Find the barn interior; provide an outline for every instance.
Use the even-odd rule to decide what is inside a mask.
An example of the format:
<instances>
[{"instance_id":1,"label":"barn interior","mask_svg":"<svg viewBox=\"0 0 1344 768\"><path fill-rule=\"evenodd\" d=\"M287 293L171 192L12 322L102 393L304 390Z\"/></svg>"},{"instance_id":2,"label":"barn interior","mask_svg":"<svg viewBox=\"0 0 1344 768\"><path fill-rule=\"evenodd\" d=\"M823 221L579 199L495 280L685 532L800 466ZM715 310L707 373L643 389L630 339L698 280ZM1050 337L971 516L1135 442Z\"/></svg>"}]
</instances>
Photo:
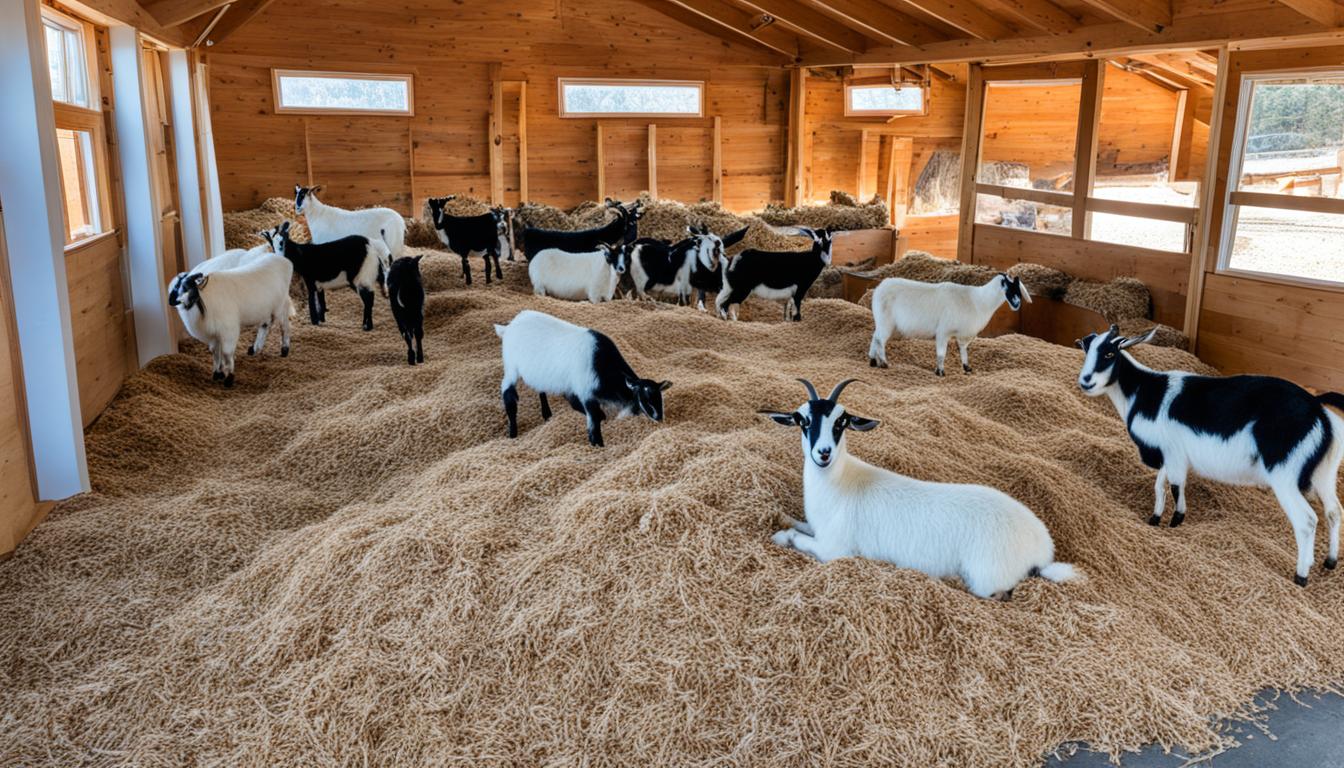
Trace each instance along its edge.
<instances>
[{"instance_id":1,"label":"barn interior","mask_svg":"<svg viewBox=\"0 0 1344 768\"><path fill-rule=\"evenodd\" d=\"M334 0L14 0L0 6L0 701L0 765L705 764L1083 765L1089 751L1128 765L1179 765L1188 758L1287 759L1265 718L1296 695L1338 713L1344 674L1344 575L1315 567L1305 590L1293 583L1294 531L1271 490L1191 480L1184 526L1148 526L1155 482L1110 401L1080 394L1077 340L1110 327L1155 337L1132 354L1152 369L1281 377L1314 395L1344 389L1344 4L1331 0ZM796 438L758 414L803 402L802 377L824 390L853 377L846 404L883 425L847 439L854 455L910 478L994 486L1030 507L1086 582L1022 581L1008 601L981 600L953 582L861 557L819 563L771 544L784 519L805 517ZM310 325L303 281L294 282L293 354L239 352L236 385L212 381L211 354L169 302L172 281L288 220L308 238L294 192L319 186L326 205L395 210L425 280L425 364L410 366L388 299L377 295L371 332L360 329L360 297L330 288L331 321ZM461 217L505 208L508 244L528 227L575 231L612 221L608 199L641 204L640 235L676 241L692 226L748 233L741 249L808 250L797 226L833 232L833 251L794 323L781 320L779 302L750 298L736 322L673 300L577 302L539 295L521 247L507 248L499 280L472 254L473 283L438 232L426 200L447 197ZM505 435L498 325L529 308L607 333L640 375L671 381L665 420L610 420L601 450L584 440L584 417L561 407L546 421L524 395L516 440ZM978 285L1003 273L1021 280L1033 301L998 311L969 350L974 371L935 377L933 340L891 341L889 369L868 366L875 288L886 278ZM1322 517L1314 563L1328 547Z\"/></svg>"}]
</instances>

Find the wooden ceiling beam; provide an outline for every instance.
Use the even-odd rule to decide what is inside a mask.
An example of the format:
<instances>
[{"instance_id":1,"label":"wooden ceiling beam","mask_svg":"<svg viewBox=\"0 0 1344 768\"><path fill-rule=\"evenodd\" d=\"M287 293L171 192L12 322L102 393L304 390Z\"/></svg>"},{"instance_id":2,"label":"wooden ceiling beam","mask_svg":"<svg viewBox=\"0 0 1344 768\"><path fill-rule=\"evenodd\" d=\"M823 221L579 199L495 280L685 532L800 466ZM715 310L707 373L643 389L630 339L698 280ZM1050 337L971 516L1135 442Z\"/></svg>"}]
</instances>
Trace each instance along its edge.
<instances>
[{"instance_id":1,"label":"wooden ceiling beam","mask_svg":"<svg viewBox=\"0 0 1344 768\"><path fill-rule=\"evenodd\" d=\"M1327 27L1332 28L1340 25L1341 18L1340 5L1334 0L1278 0L1284 5L1313 20Z\"/></svg>"},{"instance_id":2,"label":"wooden ceiling beam","mask_svg":"<svg viewBox=\"0 0 1344 768\"><path fill-rule=\"evenodd\" d=\"M805 5L799 0L741 0L745 4L789 25L801 34L812 38L825 45L844 51L858 53L866 49L869 38L855 31L813 7ZM872 39L878 42L886 42L883 38L874 35Z\"/></svg>"},{"instance_id":3,"label":"wooden ceiling beam","mask_svg":"<svg viewBox=\"0 0 1344 768\"><path fill-rule=\"evenodd\" d=\"M1171 0L1082 0L1088 5L1112 17L1143 30L1158 33L1173 23Z\"/></svg>"},{"instance_id":4,"label":"wooden ceiling beam","mask_svg":"<svg viewBox=\"0 0 1344 768\"><path fill-rule=\"evenodd\" d=\"M901 0L906 4L974 37L981 39L995 39L1008 37L1013 34L1012 28L992 16L972 0Z\"/></svg>"},{"instance_id":5,"label":"wooden ceiling beam","mask_svg":"<svg viewBox=\"0 0 1344 768\"><path fill-rule=\"evenodd\" d=\"M1048 0L984 0L987 6L1009 16L1019 22L1048 33L1055 34L1066 32L1080 26L1080 20Z\"/></svg>"},{"instance_id":6,"label":"wooden ceiling beam","mask_svg":"<svg viewBox=\"0 0 1344 768\"><path fill-rule=\"evenodd\" d=\"M1189 72L1190 68L1178 59L1174 61L1168 54L1136 54L1128 58L1134 61L1161 71L1164 76L1177 82L1187 88L1199 86L1212 87L1213 82L1200 77L1195 77Z\"/></svg>"},{"instance_id":7,"label":"wooden ceiling beam","mask_svg":"<svg viewBox=\"0 0 1344 768\"><path fill-rule=\"evenodd\" d=\"M797 57L796 54L780 51L766 44L760 39L710 20L679 5L665 0L634 0L638 3L658 13L708 36L722 40L726 43L740 45L747 49L745 53L755 58L748 63L756 63L767 66L790 66Z\"/></svg>"},{"instance_id":8,"label":"wooden ceiling beam","mask_svg":"<svg viewBox=\"0 0 1344 768\"><path fill-rule=\"evenodd\" d=\"M918 19L877 0L814 0L815 4L850 26L870 35L877 35L892 42L917 46L948 39L945 35Z\"/></svg>"},{"instance_id":9,"label":"wooden ceiling beam","mask_svg":"<svg viewBox=\"0 0 1344 768\"><path fill-rule=\"evenodd\" d=\"M233 0L153 0L144 4L144 9L164 27L171 27L179 25L229 4Z\"/></svg>"},{"instance_id":10,"label":"wooden ceiling beam","mask_svg":"<svg viewBox=\"0 0 1344 768\"><path fill-rule=\"evenodd\" d=\"M762 24L761 14L754 14L717 0L662 0L667 3L681 8L738 35L749 38L794 60L801 55L800 42L796 36L773 23L773 19Z\"/></svg>"},{"instance_id":11,"label":"wooden ceiling beam","mask_svg":"<svg viewBox=\"0 0 1344 768\"><path fill-rule=\"evenodd\" d=\"M229 36L248 23L269 6L274 0L238 0L229 6L225 13L205 38L204 46L212 46L221 43Z\"/></svg>"}]
</instances>

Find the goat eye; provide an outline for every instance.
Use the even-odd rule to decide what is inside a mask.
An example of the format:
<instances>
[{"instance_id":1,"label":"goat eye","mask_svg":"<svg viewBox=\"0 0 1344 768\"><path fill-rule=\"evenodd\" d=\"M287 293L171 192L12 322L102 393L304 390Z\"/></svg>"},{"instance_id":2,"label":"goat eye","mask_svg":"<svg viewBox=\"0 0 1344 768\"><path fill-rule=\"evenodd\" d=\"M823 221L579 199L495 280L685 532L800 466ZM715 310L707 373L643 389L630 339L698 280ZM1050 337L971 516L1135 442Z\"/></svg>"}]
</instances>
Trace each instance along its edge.
<instances>
[{"instance_id":1,"label":"goat eye","mask_svg":"<svg viewBox=\"0 0 1344 768\"><path fill-rule=\"evenodd\" d=\"M800 420L800 427L805 428L810 427L810 419L805 417Z\"/></svg>"},{"instance_id":2,"label":"goat eye","mask_svg":"<svg viewBox=\"0 0 1344 768\"><path fill-rule=\"evenodd\" d=\"M1116 357L1114 352L1108 352L1105 357L1108 359Z\"/></svg>"}]
</instances>

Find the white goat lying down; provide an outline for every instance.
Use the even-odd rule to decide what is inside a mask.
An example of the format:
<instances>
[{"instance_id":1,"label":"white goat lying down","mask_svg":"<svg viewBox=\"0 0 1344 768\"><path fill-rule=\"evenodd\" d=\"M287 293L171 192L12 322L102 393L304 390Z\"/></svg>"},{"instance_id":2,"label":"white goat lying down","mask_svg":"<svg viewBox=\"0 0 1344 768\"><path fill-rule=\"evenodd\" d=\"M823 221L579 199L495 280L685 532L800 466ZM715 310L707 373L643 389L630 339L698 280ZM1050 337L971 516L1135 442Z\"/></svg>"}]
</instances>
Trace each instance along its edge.
<instances>
[{"instance_id":1,"label":"white goat lying down","mask_svg":"<svg viewBox=\"0 0 1344 768\"><path fill-rule=\"evenodd\" d=\"M804 459L803 484L806 521L791 521L791 527L773 535L775 544L796 549L824 563L837 558L859 556L918 570L936 579L959 577L971 593L979 597L1009 597L1013 588L1026 577L1039 576L1058 583L1082 578L1072 565L1055 562L1053 541L1046 527L1028 508L1000 491L984 486L920 481L868 464L848 454L845 442L846 431L870 431L880 422L850 414L836 400L851 380L842 381L826 399L820 398L811 383L801 379L810 399L793 412L760 411L781 425L800 427Z\"/></svg>"},{"instance_id":2,"label":"white goat lying down","mask_svg":"<svg viewBox=\"0 0 1344 768\"><path fill-rule=\"evenodd\" d=\"M585 299L593 304L612 300L619 280L628 268L627 246L612 246L602 243L595 250L583 252L570 252L555 248L543 249L529 260L528 271L535 295L581 301Z\"/></svg>"},{"instance_id":3,"label":"white goat lying down","mask_svg":"<svg viewBox=\"0 0 1344 768\"><path fill-rule=\"evenodd\" d=\"M1085 354L1078 381L1080 389L1089 396L1108 395L1123 421L1143 463L1157 471L1154 508L1148 523L1158 525L1166 508L1166 484L1170 483L1176 506L1170 525L1179 526L1186 515L1186 494L1181 493L1190 475L1231 484L1270 487L1294 529L1297 547L1296 583L1305 587L1313 557L1317 516L1305 493L1319 497L1330 528L1325 569L1337 566L1341 518L1343 514L1336 487L1344 452L1344 417L1335 411L1344 412L1344 395L1330 392L1315 395L1286 380L1265 376L1203 376L1181 371L1153 371L1135 360L1126 349L1150 340L1157 329L1139 337L1123 337L1116 325L1076 342Z\"/></svg>"},{"instance_id":4,"label":"white goat lying down","mask_svg":"<svg viewBox=\"0 0 1344 768\"><path fill-rule=\"evenodd\" d=\"M961 362L965 373L971 373L968 356L968 344L984 329L999 306L1006 302L1017 312L1023 300L1031 302L1029 292L1019 279L1001 273L983 286L967 286L948 282L930 283L898 278L886 278L874 291L872 306L875 328L868 355L871 366L887 367L886 344L893 331L911 339L935 339L937 359L935 375L944 376L944 360L949 339L956 338L959 345Z\"/></svg>"}]
</instances>

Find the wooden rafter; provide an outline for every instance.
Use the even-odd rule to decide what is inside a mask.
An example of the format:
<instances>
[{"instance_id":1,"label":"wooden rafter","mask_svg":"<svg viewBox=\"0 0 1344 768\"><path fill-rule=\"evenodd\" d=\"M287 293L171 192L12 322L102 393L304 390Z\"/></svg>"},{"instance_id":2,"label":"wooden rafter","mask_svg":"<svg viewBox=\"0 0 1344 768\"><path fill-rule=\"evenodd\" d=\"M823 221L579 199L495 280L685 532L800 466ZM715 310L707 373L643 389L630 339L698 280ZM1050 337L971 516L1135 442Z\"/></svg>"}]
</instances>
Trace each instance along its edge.
<instances>
[{"instance_id":1,"label":"wooden rafter","mask_svg":"<svg viewBox=\"0 0 1344 768\"><path fill-rule=\"evenodd\" d=\"M1340 25L1341 18L1340 5L1334 0L1279 0L1282 4L1323 25L1332 28Z\"/></svg>"},{"instance_id":2,"label":"wooden rafter","mask_svg":"<svg viewBox=\"0 0 1344 768\"><path fill-rule=\"evenodd\" d=\"M742 0L745 4L789 25L802 34L812 38L825 45L844 51L860 52L866 49L868 38L844 25L811 6L805 5L799 0ZM883 42L882 38L874 35L872 39Z\"/></svg>"},{"instance_id":3,"label":"wooden rafter","mask_svg":"<svg viewBox=\"0 0 1344 768\"><path fill-rule=\"evenodd\" d=\"M1133 62L1137 63L1141 68L1155 70L1153 74L1173 82L1183 89L1200 88L1208 89L1212 87L1213 82L1191 76L1187 68L1178 63L1172 63L1161 54L1136 54L1128 58Z\"/></svg>"},{"instance_id":4,"label":"wooden rafter","mask_svg":"<svg viewBox=\"0 0 1344 768\"><path fill-rule=\"evenodd\" d=\"M1212 74L1194 65L1188 57L1177 54L1158 53L1149 55L1151 58L1163 64L1172 71L1212 87L1216 79L1216 66Z\"/></svg>"},{"instance_id":5,"label":"wooden rafter","mask_svg":"<svg viewBox=\"0 0 1344 768\"><path fill-rule=\"evenodd\" d=\"M205 46L217 45L230 35L249 22L269 6L273 0L238 0L229 7L223 16L206 37Z\"/></svg>"},{"instance_id":6,"label":"wooden rafter","mask_svg":"<svg viewBox=\"0 0 1344 768\"><path fill-rule=\"evenodd\" d=\"M667 4L681 8L742 37L750 38L758 43L795 59L800 54L798 38L788 31L772 23L757 24L760 14L754 14L716 0L662 0Z\"/></svg>"},{"instance_id":7,"label":"wooden rafter","mask_svg":"<svg viewBox=\"0 0 1344 768\"><path fill-rule=\"evenodd\" d=\"M931 42L947 39L944 35L915 17L897 10L879 0L815 0L815 4L853 28L872 36L879 36L894 42L918 46Z\"/></svg>"},{"instance_id":8,"label":"wooden rafter","mask_svg":"<svg viewBox=\"0 0 1344 768\"><path fill-rule=\"evenodd\" d=\"M168 27L176 26L228 4L232 0L154 0L144 4L145 10L162 25Z\"/></svg>"},{"instance_id":9,"label":"wooden rafter","mask_svg":"<svg viewBox=\"0 0 1344 768\"><path fill-rule=\"evenodd\" d=\"M1171 5L1171 0L1082 0L1088 5L1112 17L1136 27L1151 32L1159 32L1172 24L1173 20Z\"/></svg>"},{"instance_id":10,"label":"wooden rafter","mask_svg":"<svg viewBox=\"0 0 1344 768\"><path fill-rule=\"evenodd\" d=\"M728 43L748 46L747 54L756 57L753 62L768 65L786 66L793 63L797 55L797 41L784 39L784 43L790 46L787 50L780 50L759 37L743 32L688 9L684 6L667 0L636 0L634 1L703 34L723 40Z\"/></svg>"},{"instance_id":11,"label":"wooden rafter","mask_svg":"<svg viewBox=\"0 0 1344 768\"><path fill-rule=\"evenodd\" d=\"M997 10L1021 23L1052 34L1066 32L1079 26L1079 20L1075 17L1048 0L986 0L986 5L992 9Z\"/></svg>"},{"instance_id":12,"label":"wooden rafter","mask_svg":"<svg viewBox=\"0 0 1344 768\"><path fill-rule=\"evenodd\" d=\"M972 0L902 0L905 4L929 15L976 38L985 39L997 39L1011 36L1014 32L1009 26L992 16Z\"/></svg>"}]
</instances>

